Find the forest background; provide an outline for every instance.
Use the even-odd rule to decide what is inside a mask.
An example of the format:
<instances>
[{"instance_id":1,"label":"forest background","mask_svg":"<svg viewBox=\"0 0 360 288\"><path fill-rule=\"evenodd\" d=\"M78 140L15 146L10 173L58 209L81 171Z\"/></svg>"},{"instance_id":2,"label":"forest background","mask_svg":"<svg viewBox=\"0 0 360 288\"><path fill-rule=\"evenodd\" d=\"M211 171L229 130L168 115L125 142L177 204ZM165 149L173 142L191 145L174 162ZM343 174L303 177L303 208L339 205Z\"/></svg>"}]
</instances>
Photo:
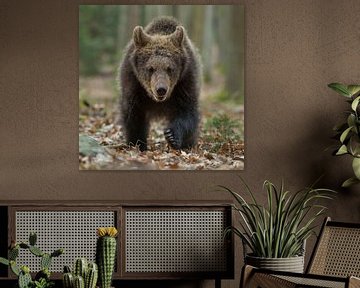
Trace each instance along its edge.
<instances>
[{"instance_id":1,"label":"forest background","mask_svg":"<svg viewBox=\"0 0 360 288\"><path fill-rule=\"evenodd\" d=\"M236 5L81 5L79 10L79 169L188 169L192 170L213 169L243 169L244 163L244 6ZM198 49L202 64L203 76L200 100L201 122L198 146L190 151L173 151L167 146L162 133L163 123L157 122L152 125L148 143L149 151L141 152L125 143L122 127L118 122L118 103L120 96L118 69L124 49L131 38L134 27L138 25L145 26L156 17L165 15L177 18L184 26L190 39Z\"/></svg>"}]
</instances>

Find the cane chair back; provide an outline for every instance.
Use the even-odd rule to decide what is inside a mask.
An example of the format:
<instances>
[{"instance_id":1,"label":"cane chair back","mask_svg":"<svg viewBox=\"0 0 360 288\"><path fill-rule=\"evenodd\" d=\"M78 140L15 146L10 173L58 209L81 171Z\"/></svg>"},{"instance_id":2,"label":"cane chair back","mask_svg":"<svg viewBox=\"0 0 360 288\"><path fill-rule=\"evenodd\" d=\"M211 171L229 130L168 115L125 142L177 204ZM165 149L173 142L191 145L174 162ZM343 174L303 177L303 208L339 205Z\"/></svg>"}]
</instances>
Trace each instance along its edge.
<instances>
[{"instance_id":1,"label":"cane chair back","mask_svg":"<svg viewBox=\"0 0 360 288\"><path fill-rule=\"evenodd\" d=\"M344 277L353 276L360 277L360 224L333 222L328 217L323 226L321 234L308 267L307 273L320 275L335 276L340 276Z\"/></svg>"}]
</instances>

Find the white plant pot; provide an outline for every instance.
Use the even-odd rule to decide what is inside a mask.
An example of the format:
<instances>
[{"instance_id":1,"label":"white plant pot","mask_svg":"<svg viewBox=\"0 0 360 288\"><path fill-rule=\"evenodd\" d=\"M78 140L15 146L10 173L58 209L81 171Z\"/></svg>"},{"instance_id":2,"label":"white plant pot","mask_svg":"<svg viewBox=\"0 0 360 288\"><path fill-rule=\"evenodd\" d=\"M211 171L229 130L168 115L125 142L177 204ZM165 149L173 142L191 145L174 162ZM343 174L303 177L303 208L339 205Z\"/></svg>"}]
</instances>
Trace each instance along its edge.
<instances>
[{"instance_id":1,"label":"white plant pot","mask_svg":"<svg viewBox=\"0 0 360 288\"><path fill-rule=\"evenodd\" d=\"M271 258L255 257L250 255L246 255L245 258L245 263L252 266L259 268L272 270L279 271L293 272L302 273L304 272L304 256L298 256L286 258Z\"/></svg>"}]
</instances>

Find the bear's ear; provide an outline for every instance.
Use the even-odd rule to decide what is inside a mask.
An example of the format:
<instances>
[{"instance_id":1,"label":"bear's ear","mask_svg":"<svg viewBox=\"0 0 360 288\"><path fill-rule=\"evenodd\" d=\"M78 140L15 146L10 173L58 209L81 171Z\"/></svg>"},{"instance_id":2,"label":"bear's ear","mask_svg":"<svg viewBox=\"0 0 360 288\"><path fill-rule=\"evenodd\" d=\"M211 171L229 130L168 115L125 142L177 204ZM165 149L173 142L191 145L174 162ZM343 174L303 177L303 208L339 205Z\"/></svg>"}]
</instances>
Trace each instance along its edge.
<instances>
[{"instance_id":1,"label":"bear's ear","mask_svg":"<svg viewBox=\"0 0 360 288\"><path fill-rule=\"evenodd\" d=\"M139 26L134 27L133 36L134 43L137 48L140 48L146 45L150 40L150 36L144 32L143 27Z\"/></svg>"},{"instance_id":2,"label":"bear's ear","mask_svg":"<svg viewBox=\"0 0 360 288\"><path fill-rule=\"evenodd\" d=\"M175 31L170 35L170 38L173 44L177 47L181 47L183 43L185 34L185 31L183 26L177 26Z\"/></svg>"}]
</instances>

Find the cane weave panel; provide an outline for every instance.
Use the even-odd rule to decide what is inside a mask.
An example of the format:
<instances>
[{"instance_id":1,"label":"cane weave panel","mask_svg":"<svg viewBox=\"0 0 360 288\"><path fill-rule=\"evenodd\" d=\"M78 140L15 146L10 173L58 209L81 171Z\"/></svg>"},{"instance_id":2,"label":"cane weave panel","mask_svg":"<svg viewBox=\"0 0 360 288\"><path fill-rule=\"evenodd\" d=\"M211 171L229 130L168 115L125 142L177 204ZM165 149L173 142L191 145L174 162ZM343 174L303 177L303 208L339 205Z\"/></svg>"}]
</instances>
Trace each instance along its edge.
<instances>
[{"instance_id":1,"label":"cane weave panel","mask_svg":"<svg viewBox=\"0 0 360 288\"><path fill-rule=\"evenodd\" d=\"M323 236L319 245L312 265L309 272L315 274L337 276L353 276L360 277L360 229L355 228L326 226L323 233Z\"/></svg>"},{"instance_id":2,"label":"cane weave panel","mask_svg":"<svg viewBox=\"0 0 360 288\"><path fill-rule=\"evenodd\" d=\"M226 262L226 251L223 236L223 232L226 226L225 211L203 211L173 210L169 211L163 210L141 210L137 211L126 211L125 217L126 221L125 246L126 251L125 272L219 272L226 271L227 267Z\"/></svg>"},{"instance_id":3,"label":"cane weave panel","mask_svg":"<svg viewBox=\"0 0 360 288\"><path fill-rule=\"evenodd\" d=\"M64 248L65 252L64 254L53 259L50 269L53 272L62 272L64 264L72 267L75 258L84 257L91 261L95 261L96 241L96 229L99 227L115 226L115 211L16 211L16 242L24 241L28 243L29 232L37 232L37 246L45 252L50 253L59 248ZM17 262L28 266L32 272L40 270L40 258L33 255L28 251L21 250Z\"/></svg>"},{"instance_id":4,"label":"cane weave panel","mask_svg":"<svg viewBox=\"0 0 360 288\"><path fill-rule=\"evenodd\" d=\"M281 276L277 275L276 277L286 280L297 285L294 287L305 287L309 286L313 287L340 288L345 288L345 278L343 282L327 280L319 279L304 278L292 276Z\"/></svg>"}]
</instances>

